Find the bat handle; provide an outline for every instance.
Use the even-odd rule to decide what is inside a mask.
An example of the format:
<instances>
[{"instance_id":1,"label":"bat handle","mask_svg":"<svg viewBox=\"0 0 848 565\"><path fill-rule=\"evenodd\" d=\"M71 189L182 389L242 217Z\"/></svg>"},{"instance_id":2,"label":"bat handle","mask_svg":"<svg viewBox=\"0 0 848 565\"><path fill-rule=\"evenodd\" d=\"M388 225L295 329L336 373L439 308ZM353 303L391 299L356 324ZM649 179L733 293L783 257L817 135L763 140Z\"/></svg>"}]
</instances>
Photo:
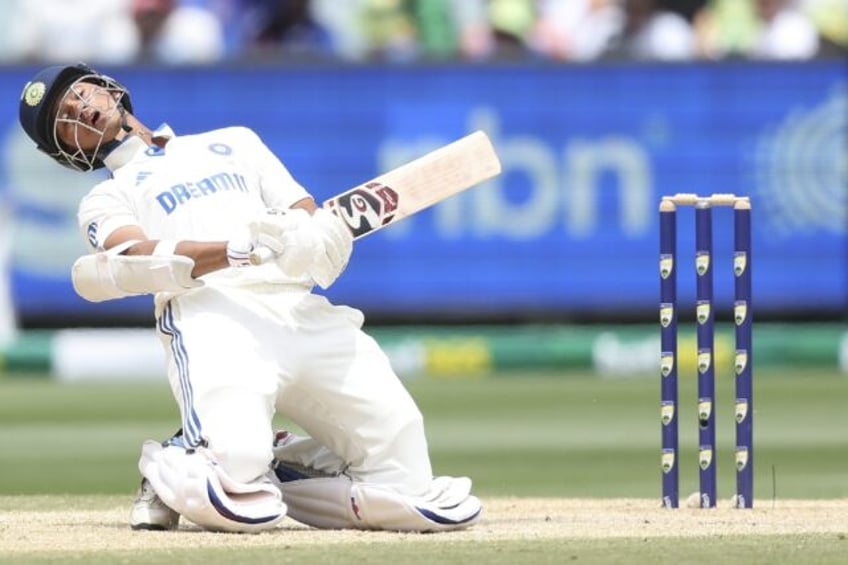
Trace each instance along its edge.
<instances>
[{"instance_id":1,"label":"bat handle","mask_svg":"<svg viewBox=\"0 0 848 565\"><path fill-rule=\"evenodd\" d=\"M275 255L273 251L270 248L260 245L249 253L249 260L251 264L256 266L261 265L273 259Z\"/></svg>"}]
</instances>

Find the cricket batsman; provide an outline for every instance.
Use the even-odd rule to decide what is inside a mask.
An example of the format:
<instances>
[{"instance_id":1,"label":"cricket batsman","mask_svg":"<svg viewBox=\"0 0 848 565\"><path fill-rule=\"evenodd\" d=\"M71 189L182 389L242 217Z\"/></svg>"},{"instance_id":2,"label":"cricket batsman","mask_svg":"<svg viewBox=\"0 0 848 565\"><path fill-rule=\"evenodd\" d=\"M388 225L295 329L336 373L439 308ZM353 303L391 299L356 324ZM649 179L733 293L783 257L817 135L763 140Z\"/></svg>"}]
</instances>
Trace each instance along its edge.
<instances>
[{"instance_id":1,"label":"cricket batsman","mask_svg":"<svg viewBox=\"0 0 848 565\"><path fill-rule=\"evenodd\" d=\"M96 185L80 202L77 221L91 252L75 261L71 277L78 295L94 303L142 294L154 294L156 329L166 353L169 383L181 414L182 433L166 442L145 441L139 463L143 488L130 516L133 528L174 529L180 517L212 531L253 532L274 529L285 516L315 527L415 531L443 531L468 527L480 519L482 507L467 478L433 477L422 416L374 339L362 331L363 313L310 292L315 284L327 289L345 269L352 251L352 233L335 215L321 208L252 130L236 126L193 135L176 135L166 124L151 130L135 117L129 92L121 84L83 64L45 68L24 86L20 102L20 124L41 151L63 166L83 172L108 167L112 177ZM272 419L278 410L306 432L305 436L273 432ZM252 266L248 255L261 246L274 252L272 261Z\"/></svg>"}]
</instances>

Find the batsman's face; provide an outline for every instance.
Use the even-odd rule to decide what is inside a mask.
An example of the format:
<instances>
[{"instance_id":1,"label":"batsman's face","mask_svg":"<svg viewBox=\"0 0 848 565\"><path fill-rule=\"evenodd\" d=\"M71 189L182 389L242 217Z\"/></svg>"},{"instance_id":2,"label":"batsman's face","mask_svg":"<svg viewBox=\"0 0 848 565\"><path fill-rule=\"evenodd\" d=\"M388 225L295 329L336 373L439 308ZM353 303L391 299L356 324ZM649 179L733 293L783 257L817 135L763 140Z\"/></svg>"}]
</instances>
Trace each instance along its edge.
<instances>
[{"instance_id":1,"label":"batsman's face","mask_svg":"<svg viewBox=\"0 0 848 565\"><path fill-rule=\"evenodd\" d=\"M69 87L57 105L55 124L55 134L57 141L67 148L88 153L95 150L100 146L113 140L121 129L121 115L117 100L120 95L111 90L89 82L77 81Z\"/></svg>"}]
</instances>

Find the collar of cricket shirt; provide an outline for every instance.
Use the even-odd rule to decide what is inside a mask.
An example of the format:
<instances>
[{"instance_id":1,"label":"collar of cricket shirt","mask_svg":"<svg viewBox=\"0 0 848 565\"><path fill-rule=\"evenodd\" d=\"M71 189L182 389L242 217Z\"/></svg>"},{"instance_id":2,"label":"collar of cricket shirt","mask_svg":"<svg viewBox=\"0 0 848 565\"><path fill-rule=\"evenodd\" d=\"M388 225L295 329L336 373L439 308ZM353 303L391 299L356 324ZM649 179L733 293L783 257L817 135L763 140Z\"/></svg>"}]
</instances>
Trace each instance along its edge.
<instances>
[{"instance_id":1,"label":"collar of cricket shirt","mask_svg":"<svg viewBox=\"0 0 848 565\"><path fill-rule=\"evenodd\" d=\"M117 145L103 160L104 164L113 172L122 167L136 158L143 153L163 151L159 146L149 146L143 139L136 135L131 135L126 138ZM163 123L151 133L154 140L158 138L168 140L176 136L169 124Z\"/></svg>"}]
</instances>

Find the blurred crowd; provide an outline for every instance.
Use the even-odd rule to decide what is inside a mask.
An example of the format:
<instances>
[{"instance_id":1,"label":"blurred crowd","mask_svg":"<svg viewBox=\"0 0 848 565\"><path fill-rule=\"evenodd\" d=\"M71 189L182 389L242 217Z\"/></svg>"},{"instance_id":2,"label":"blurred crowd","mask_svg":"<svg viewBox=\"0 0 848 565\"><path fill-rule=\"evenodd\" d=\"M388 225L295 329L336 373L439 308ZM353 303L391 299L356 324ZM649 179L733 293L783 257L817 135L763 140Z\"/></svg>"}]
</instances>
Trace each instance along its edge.
<instances>
[{"instance_id":1,"label":"blurred crowd","mask_svg":"<svg viewBox=\"0 0 848 565\"><path fill-rule=\"evenodd\" d=\"M202 64L250 60L284 62L314 60L369 62L529 60L576 62L613 59L666 61L743 59L790 60L844 56L848 53L848 0L2 0L4 17L0 23L0 63L86 61L93 64L124 64L146 62L165 64Z\"/></svg>"}]
</instances>

